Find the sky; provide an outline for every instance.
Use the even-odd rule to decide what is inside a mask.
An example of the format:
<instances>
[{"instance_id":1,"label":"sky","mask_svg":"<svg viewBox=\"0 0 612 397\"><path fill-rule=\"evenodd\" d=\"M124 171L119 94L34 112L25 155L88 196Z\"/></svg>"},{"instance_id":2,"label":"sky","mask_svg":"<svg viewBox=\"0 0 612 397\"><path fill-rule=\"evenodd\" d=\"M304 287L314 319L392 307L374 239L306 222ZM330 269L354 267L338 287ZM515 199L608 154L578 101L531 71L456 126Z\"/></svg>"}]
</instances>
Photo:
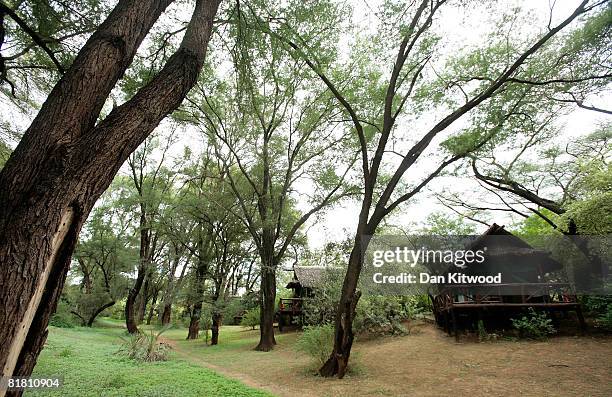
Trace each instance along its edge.
<instances>
[{"instance_id":1,"label":"sky","mask_svg":"<svg viewBox=\"0 0 612 397\"><path fill-rule=\"evenodd\" d=\"M474 1L470 7L451 7L441 13L437 22L444 37L444 47L440 56L449 56L479 43L487 33L494 29L494 21L504 13L517 6L532 13L534 24L527 29L539 29L546 24L553 4L552 23L554 24L571 13L579 2L578 0L492 0L486 1ZM477 200L482 193L474 192L476 184L468 179L440 178L408 204L403 205L400 210L390 217L389 222L404 227L408 232L416 224L423 222L428 215L436 211L451 212L437 203L433 195L437 192L453 192L468 196ZM314 217L306 225L305 232L311 247L317 248L329 241L337 241L352 235L356 227L359 203L352 201L337 205ZM568 140L593 130L603 118L587 110L578 110L559 121L562 126L560 140ZM383 0L348 0L353 9L352 21L363 33L376 31L379 21L375 13ZM187 129L178 131L177 151L181 152L183 146L201 147L201 140L197 131ZM30 118L11 111L3 99L1 114L5 120L7 116L21 129L25 129L29 123ZM348 34L341 37L340 48L346 48L344 55L350 51L353 38ZM494 220L499 224L509 225L516 220L499 214ZM435 165L433 161L423 161L422 168L410 173L425 175L427 167ZM423 130L439 115L432 116L418 121ZM602 105L611 102L612 96L595 99L594 103ZM191 10L185 7L185 19L188 19ZM162 123L161 129L168 127L167 123ZM477 225L480 230L485 226Z\"/></svg>"},{"instance_id":2,"label":"sky","mask_svg":"<svg viewBox=\"0 0 612 397\"><path fill-rule=\"evenodd\" d=\"M450 55L457 51L479 43L486 33L491 31L493 20L505 10L510 10L517 6L532 13L534 20L547 21L552 7L552 25L570 15L580 2L576 0L514 0L512 1L485 1L473 8L454 7L447 9L441 14L439 23L443 28L444 35L448 43L443 51ZM436 179L410 203L405 203L398 212L392 213L387 222L398 226L410 233L432 213L441 211L455 217L455 214L438 203L435 197L436 193L458 193L477 202L482 198L482 191L473 179L447 177ZM356 218L359 212L359 203L345 203L329 210L324 214L311 221L307 230L309 244L314 247L320 247L328 241L339 240L347 237L347 232L352 234L356 228ZM599 123L606 117L584 109L578 109L571 114L561 118L558 122L562 127L559 139L570 141L573 137L583 135L595 129ZM372 15L384 1L378 0L352 0L354 12L353 22L367 31L374 31L376 27L376 17ZM494 216L494 221L499 224L509 226L520 219L518 215L512 216L507 213L497 212ZM607 96L594 101L601 105L612 102L612 96ZM474 223L478 231L484 231L486 226ZM543 27L546 23L534 24L532 28Z\"/></svg>"}]
</instances>

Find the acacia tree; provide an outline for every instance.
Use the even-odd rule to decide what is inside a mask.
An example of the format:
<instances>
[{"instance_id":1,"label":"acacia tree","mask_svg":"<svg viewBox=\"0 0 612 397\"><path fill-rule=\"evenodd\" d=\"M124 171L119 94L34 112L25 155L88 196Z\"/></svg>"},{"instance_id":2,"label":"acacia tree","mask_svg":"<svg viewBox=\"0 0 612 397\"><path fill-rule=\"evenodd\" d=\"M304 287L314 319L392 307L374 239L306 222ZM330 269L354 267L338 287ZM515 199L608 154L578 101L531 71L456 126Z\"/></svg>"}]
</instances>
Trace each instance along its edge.
<instances>
[{"instance_id":1,"label":"acacia tree","mask_svg":"<svg viewBox=\"0 0 612 397\"><path fill-rule=\"evenodd\" d=\"M218 345L220 328L223 318L222 312L226 301L231 291L231 278L247 258L253 254L247 241L248 236L240 220L229 211L224 211L223 216L217 219L215 223L217 228L213 245L213 261L210 268L210 279L212 284L210 288L211 314L211 345ZM220 200L232 200L231 193L227 184ZM217 208L218 211L225 208Z\"/></svg>"},{"instance_id":2,"label":"acacia tree","mask_svg":"<svg viewBox=\"0 0 612 397\"><path fill-rule=\"evenodd\" d=\"M170 237L169 242L167 255L168 269L166 282L161 288L162 297L160 301L160 306L158 310L159 316L159 322L164 326L170 324L172 313L172 305L177 294L181 289L188 265L191 259L191 255L187 253L185 248L177 239ZM177 278L176 273L180 266L180 273Z\"/></svg>"},{"instance_id":3,"label":"acacia tree","mask_svg":"<svg viewBox=\"0 0 612 397\"><path fill-rule=\"evenodd\" d=\"M384 86L370 87L371 104L380 106L380 111L373 120L366 120L364 107L355 97L355 87L341 86L308 46L308 42L290 24L270 18L259 20L258 27L284 42L294 56L305 61L334 95L348 117L360 144L363 197L355 235L336 315L333 353L319 371L321 375L343 377L346 371L353 341L352 325L360 293L357 286L370 236L374 234L384 218L401 204L411 199L448 166L485 144L509 120L520 115L521 100L525 93L522 83L526 81L537 85L550 77L533 71L529 66L556 35L579 17L599 7L607 2L585 0L568 16L554 26L548 20L549 26L528 45L515 44L510 33L492 37L489 49L478 50L457 62L447 64L447 71L442 73L426 68L437 56L435 44L439 39L434 30L440 27L434 18L444 7L452 5L452 0L423 0L402 5L388 4L382 15L391 21L391 37L385 36L385 40L399 42L392 67L388 75L379 74L376 82L385 81ZM436 137L468 113L474 117L479 115L485 118L487 127L483 134L469 134L470 138L439 162L433 171L410 187L401 185L402 179L417 162ZM413 127L415 118L433 108L445 117L435 117L436 121L420 135L399 126L397 121L407 119ZM492 98L512 90L515 94L493 113L479 112L479 108ZM413 144L399 153L393 138L399 131L413 139ZM368 136L364 119L377 126L374 137ZM425 84L433 74L441 84ZM559 69L552 71L561 79L566 71ZM389 162L388 153L399 155L396 160ZM385 166L391 169L390 175L386 175ZM385 92L381 99L378 92Z\"/></svg>"},{"instance_id":4,"label":"acacia tree","mask_svg":"<svg viewBox=\"0 0 612 397\"><path fill-rule=\"evenodd\" d=\"M251 28L253 16L237 8L230 36L235 40L230 59L234 67L230 76L224 79L203 81L189 98L189 102L193 119L206 135L237 203L237 208L224 208L239 217L248 231L260 259L260 340L255 350L270 351L276 343L273 328L276 294L276 269L283 260L290 245L294 243L300 229L314 214L353 192L347 182L355 156L346 132L337 128L339 116L325 87L320 85L302 61L293 59L284 52L280 41ZM277 5L266 2L261 7L265 10L283 12L283 18L301 21L305 32L314 40L318 37L320 48L333 41L334 35L321 35L321 27L311 18L304 20L306 13L303 5L295 2L284 12ZM298 210L298 204L309 204L306 210ZM212 88L217 93L213 96L209 95Z\"/></svg>"},{"instance_id":5,"label":"acacia tree","mask_svg":"<svg viewBox=\"0 0 612 397\"><path fill-rule=\"evenodd\" d=\"M128 233L129 222L125 222L123 215L112 209L112 202L95 208L92 215L85 226L74 255L78 264L72 271L81 277L80 289L79 293L68 295L73 303L73 308L70 312L80 318L83 325L91 327L96 317L106 309L112 306L125 295L127 288L127 279L121 274L130 270L137 258L137 253L132 244L133 240Z\"/></svg>"},{"instance_id":6,"label":"acacia tree","mask_svg":"<svg viewBox=\"0 0 612 397\"><path fill-rule=\"evenodd\" d=\"M154 275L155 263L160 257L166 245L161 226L158 221L162 211L163 202L172 189L173 179L172 175L164 166L165 159L173 141L171 134L162 148L159 161L153 162L152 158L159 143L157 137L150 137L145 140L139 149L130 156L127 161L131 174L131 179L135 193L131 198L135 207L135 213L139 213L137 228L139 236L139 261L136 278L126 300L125 312L126 326L129 333L138 332L137 323L143 320L148 299L152 295L149 289Z\"/></svg>"},{"instance_id":7,"label":"acacia tree","mask_svg":"<svg viewBox=\"0 0 612 397\"><path fill-rule=\"evenodd\" d=\"M467 167L459 175L475 178L479 183L479 188L488 193L490 197L473 204L468 198L455 195L439 195L440 201L450 209L483 223L487 223L488 214L492 212L507 212L525 218L535 215L545 222L549 227L562 233L571 236L584 233L588 234L597 229L594 223L582 224L582 217L575 218L568 210L585 196L584 181L594 174L605 172L609 169L611 130L609 124L581 138L562 144L551 135L535 131L524 139L517 139L512 143L517 143L513 155L500 159L498 147L493 147L473 154L467 163ZM505 144L505 154L513 153Z\"/></svg>"},{"instance_id":8,"label":"acacia tree","mask_svg":"<svg viewBox=\"0 0 612 397\"><path fill-rule=\"evenodd\" d=\"M609 49L612 44L612 28L609 22L612 11L609 6L589 19L579 28L568 34L562 44L545 48L539 58L531 61L529 72L544 76L538 82L522 78L515 82L529 86L520 110L525 115L520 123L507 123L494 139L470 155L458 175L476 179L482 188L491 198L490 202L469 203L465 196L439 194L442 204L475 220L486 223L477 217L488 211L503 211L525 217L535 214L551 227L568 235L575 235L580 233L576 220L567 216L568 205L576 200L579 182L585 174L596 169L606 168L610 153L610 123L605 121L594 132L563 143L563 119L580 109L591 111L591 116L609 117L610 112L597 103L598 98L609 91L612 78L608 64ZM487 105L491 112L505 96L501 95ZM483 128L477 122L470 128L474 129Z\"/></svg>"},{"instance_id":9,"label":"acacia tree","mask_svg":"<svg viewBox=\"0 0 612 397\"><path fill-rule=\"evenodd\" d=\"M176 109L196 81L205 56L219 0L198 0L180 46L159 72L129 100L114 109L102 120L96 123L102 108L111 91L130 64L139 46L151 27L172 1L142 1L122 0L90 37L52 91L0 173L0 262L0 299L3 309L0 313L0 364L3 376L29 376L46 339L48 321L60 295L79 231L97 199L109 185L121 165L167 114Z\"/></svg>"}]
</instances>

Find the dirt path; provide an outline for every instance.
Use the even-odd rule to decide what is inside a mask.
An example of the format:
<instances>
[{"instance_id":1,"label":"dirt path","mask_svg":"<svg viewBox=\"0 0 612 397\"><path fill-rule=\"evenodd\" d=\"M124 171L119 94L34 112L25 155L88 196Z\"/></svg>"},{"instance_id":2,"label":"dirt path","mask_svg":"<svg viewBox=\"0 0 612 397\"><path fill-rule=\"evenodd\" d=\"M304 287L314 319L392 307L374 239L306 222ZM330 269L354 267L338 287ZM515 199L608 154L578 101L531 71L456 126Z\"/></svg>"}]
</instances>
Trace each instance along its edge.
<instances>
[{"instance_id":1,"label":"dirt path","mask_svg":"<svg viewBox=\"0 0 612 397\"><path fill-rule=\"evenodd\" d=\"M458 343L432 326L424 325L415 330L414 334L402 337L391 337L355 343L353 359L354 371L341 380L316 377L312 363L303 355L296 353L293 346L297 335L283 335L274 351L270 353L254 352L252 343L227 342L222 349L210 350L202 345L168 340L178 354L187 360L241 381L247 385L265 390L279 396L452 396L456 397L525 396L579 396L612 397L612 338L556 337L544 342L520 342L502 341L487 343L464 342Z\"/></svg>"},{"instance_id":2,"label":"dirt path","mask_svg":"<svg viewBox=\"0 0 612 397\"><path fill-rule=\"evenodd\" d=\"M276 385L262 382L246 374L239 372L230 370L221 366L209 362L200 357L195 353L186 348L180 346L176 341L162 337L160 337L160 341L171 346L174 352L189 362L212 370L218 373L233 379L235 379L250 387L264 390L280 397L290 396L286 391ZM315 395L304 394L304 396L310 397Z\"/></svg>"}]
</instances>

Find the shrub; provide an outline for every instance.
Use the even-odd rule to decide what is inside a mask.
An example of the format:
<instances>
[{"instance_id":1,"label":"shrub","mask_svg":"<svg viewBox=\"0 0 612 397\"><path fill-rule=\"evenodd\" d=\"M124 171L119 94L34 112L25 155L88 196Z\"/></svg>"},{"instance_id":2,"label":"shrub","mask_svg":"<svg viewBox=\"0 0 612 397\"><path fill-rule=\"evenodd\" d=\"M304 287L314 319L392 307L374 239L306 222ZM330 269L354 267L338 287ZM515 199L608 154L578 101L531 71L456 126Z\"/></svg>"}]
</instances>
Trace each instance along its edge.
<instances>
[{"instance_id":1,"label":"shrub","mask_svg":"<svg viewBox=\"0 0 612 397\"><path fill-rule=\"evenodd\" d=\"M323 365L332 353L334 339L334 328L332 324L324 324L326 325L312 326L305 327L303 332L297 340L295 346L297 351L305 353L313 358L318 364Z\"/></svg>"},{"instance_id":2,"label":"shrub","mask_svg":"<svg viewBox=\"0 0 612 397\"><path fill-rule=\"evenodd\" d=\"M244 327L250 327L254 330L256 325L257 327L260 323L260 308L258 307L247 311L244 315L241 321L240 325Z\"/></svg>"},{"instance_id":3,"label":"shrub","mask_svg":"<svg viewBox=\"0 0 612 397\"><path fill-rule=\"evenodd\" d=\"M545 339L550 334L554 334L556 331L552 324L552 320L543 312L539 313L530 307L528 313L520 318L515 319L511 319L513 326L518 330L521 337L540 339Z\"/></svg>"},{"instance_id":4,"label":"shrub","mask_svg":"<svg viewBox=\"0 0 612 397\"><path fill-rule=\"evenodd\" d=\"M612 330L612 295L598 295L596 296L583 296L581 299L587 312L592 316L595 317L596 323L595 321L596 326L603 328L607 330Z\"/></svg>"},{"instance_id":5,"label":"shrub","mask_svg":"<svg viewBox=\"0 0 612 397\"><path fill-rule=\"evenodd\" d=\"M357 333L370 333L398 335L408 333L408 330L402 325L402 321L414 318L421 310L419 307L419 299L415 297L375 296L371 296L366 298L362 298L357 306L354 327Z\"/></svg>"},{"instance_id":6,"label":"shrub","mask_svg":"<svg viewBox=\"0 0 612 397\"><path fill-rule=\"evenodd\" d=\"M342 272L335 270L328 270L323 273L322 279L317 286L315 296L304 300L304 304L305 322L310 325L322 325L334 321L338 303L341 294L342 278Z\"/></svg>"},{"instance_id":7,"label":"shrub","mask_svg":"<svg viewBox=\"0 0 612 397\"><path fill-rule=\"evenodd\" d=\"M147 362L166 361L169 349L170 349L169 345L159 342L159 338L161 335L167 328L163 328L160 332L156 334L151 330L149 334L143 333L139 333L131 335L127 338L122 338L124 342L117 353L137 361Z\"/></svg>"},{"instance_id":8,"label":"shrub","mask_svg":"<svg viewBox=\"0 0 612 397\"><path fill-rule=\"evenodd\" d=\"M604 328L604 329L612 331L612 304L608 304L604 312L596 318L596 322L597 326Z\"/></svg>"},{"instance_id":9,"label":"shrub","mask_svg":"<svg viewBox=\"0 0 612 397\"><path fill-rule=\"evenodd\" d=\"M49 325L61 328L73 328L77 324L74 315L70 313L69 306L67 302L62 298L58 301L58 305L55 314L52 315L49 321Z\"/></svg>"}]
</instances>

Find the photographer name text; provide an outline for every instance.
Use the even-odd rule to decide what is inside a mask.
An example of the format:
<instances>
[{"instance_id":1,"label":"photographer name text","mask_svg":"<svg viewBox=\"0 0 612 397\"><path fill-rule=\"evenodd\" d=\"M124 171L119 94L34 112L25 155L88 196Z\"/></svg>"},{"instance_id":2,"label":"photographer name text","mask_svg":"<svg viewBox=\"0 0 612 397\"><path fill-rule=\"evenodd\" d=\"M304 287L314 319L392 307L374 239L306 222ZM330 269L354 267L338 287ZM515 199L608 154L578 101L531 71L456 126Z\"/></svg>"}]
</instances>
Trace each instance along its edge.
<instances>
[{"instance_id":1,"label":"photographer name text","mask_svg":"<svg viewBox=\"0 0 612 397\"><path fill-rule=\"evenodd\" d=\"M428 273L422 272L417 275L412 273L401 273L394 275L385 275L379 272L373 274L373 282L377 284L501 284L501 273L494 275L467 275L463 273L450 273L443 275L432 275Z\"/></svg>"}]
</instances>

